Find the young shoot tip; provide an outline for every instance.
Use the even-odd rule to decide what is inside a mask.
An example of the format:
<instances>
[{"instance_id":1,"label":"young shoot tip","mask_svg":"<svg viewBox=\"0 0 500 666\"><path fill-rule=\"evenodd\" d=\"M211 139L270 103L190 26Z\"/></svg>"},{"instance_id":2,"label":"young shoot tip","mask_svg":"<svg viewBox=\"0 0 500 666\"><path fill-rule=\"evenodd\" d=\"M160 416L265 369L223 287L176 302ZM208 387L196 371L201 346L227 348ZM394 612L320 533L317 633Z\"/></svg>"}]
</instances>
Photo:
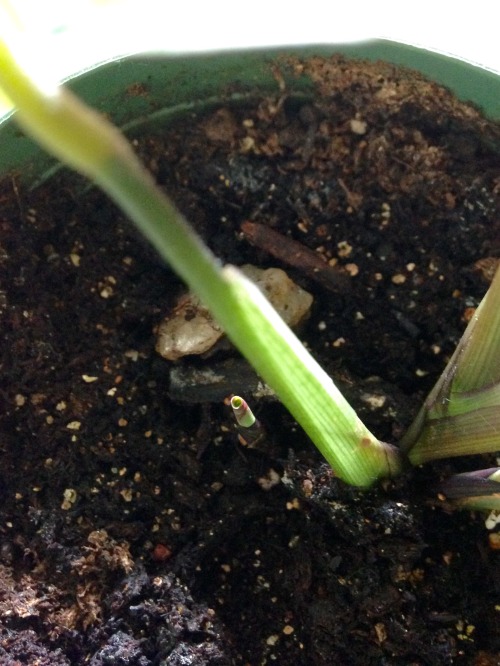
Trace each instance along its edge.
<instances>
[{"instance_id":1,"label":"young shoot tip","mask_svg":"<svg viewBox=\"0 0 500 666\"><path fill-rule=\"evenodd\" d=\"M250 447L255 447L263 438L265 433L264 429L260 423L256 418L245 400L240 396L231 396L230 403L233 413L236 420L239 433L239 440L242 445Z\"/></svg>"},{"instance_id":2,"label":"young shoot tip","mask_svg":"<svg viewBox=\"0 0 500 666\"><path fill-rule=\"evenodd\" d=\"M232 396L230 403L233 410L233 413L237 422L241 427L248 428L252 427L256 423L256 419L252 411L245 400L239 396Z\"/></svg>"}]
</instances>

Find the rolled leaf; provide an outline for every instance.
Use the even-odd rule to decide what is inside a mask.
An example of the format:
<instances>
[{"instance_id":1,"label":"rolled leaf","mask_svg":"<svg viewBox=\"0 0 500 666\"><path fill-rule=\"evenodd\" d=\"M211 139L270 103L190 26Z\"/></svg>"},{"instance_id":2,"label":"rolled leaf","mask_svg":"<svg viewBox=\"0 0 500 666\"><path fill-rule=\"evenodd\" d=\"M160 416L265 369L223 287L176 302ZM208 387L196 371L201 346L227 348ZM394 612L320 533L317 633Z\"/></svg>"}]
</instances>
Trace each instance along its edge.
<instances>
[{"instance_id":1,"label":"rolled leaf","mask_svg":"<svg viewBox=\"0 0 500 666\"><path fill-rule=\"evenodd\" d=\"M490 468L483 470L453 475L442 484L440 489L446 497L447 501L451 502L456 508L483 510L500 509L500 468Z\"/></svg>"}]
</instances>

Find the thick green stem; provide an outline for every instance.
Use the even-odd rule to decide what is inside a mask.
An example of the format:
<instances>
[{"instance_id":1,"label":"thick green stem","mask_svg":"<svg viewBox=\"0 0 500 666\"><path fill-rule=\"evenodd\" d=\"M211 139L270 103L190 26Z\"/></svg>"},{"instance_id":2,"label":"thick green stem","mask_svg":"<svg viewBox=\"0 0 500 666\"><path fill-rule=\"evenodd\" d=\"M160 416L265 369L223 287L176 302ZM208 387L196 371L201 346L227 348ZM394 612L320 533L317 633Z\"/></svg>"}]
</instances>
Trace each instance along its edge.
<instances>
[{"instance_id":1,"label":"thick green stem","mask_svg":"<svg viewBox=\"0 0 500 666\"><path fill-rule=\"evenodd\" d=\"M144 169L123 136L103 118L83 105L72 94L60 89L49 97L38 89L14 59L4 43L0 43L0 83L16 105L19 122L43 145L60 159L86 175L100 185L135 223L163 257L209 308L235 344L272 388L342 479L354 485L367 486L380 477L400 472L401 462L399 450L377 440L366 428L323 370L314 360L256 287L233 267L223 268Z\"/></svg>"},{"instance_id":2,"label":"thick green stem","mask_svg":"<svg viewBox=\"0 0 500 666\"><path fill-rule=\"evenodd\" d=\"M143 170L134 157L126 160L114 160L107 164L105 170L96 174L96 179L138 226L162 255L209 308L235 344L270 386L304 429L340 477L353 485L368 486L380 477L397 474L401 469L398 450L378 441L365 427L329 377L311 356L258 289L234 267L223 268Z\"/></svg>"}]
</instances>

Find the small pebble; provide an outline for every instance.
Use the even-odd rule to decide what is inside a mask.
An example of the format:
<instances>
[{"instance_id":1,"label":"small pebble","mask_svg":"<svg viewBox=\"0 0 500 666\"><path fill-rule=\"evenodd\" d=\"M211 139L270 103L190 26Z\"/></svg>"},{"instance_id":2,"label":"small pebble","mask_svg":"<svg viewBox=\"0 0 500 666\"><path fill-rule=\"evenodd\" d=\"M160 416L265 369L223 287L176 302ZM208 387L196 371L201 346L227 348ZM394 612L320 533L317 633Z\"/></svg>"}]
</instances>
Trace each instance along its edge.
<instances>
[{"instance_id":1,"label":"small pebble","mask_svg":"<svg viewBox=\"0 0 500 666\"><path fill-rule=\"evenodd\" d=\"M200 355L211 349L224 334L223 329L215 322L210 313L194 295L186 294L179 299L172 313L159 324L157 337L156 350L160 355L169 360L177 360L187 355ZM241 267L241 271L258 286L287 324L292 327L296 326L308 316L313 300L311 295L293 282L283 270L275 268L263 269L247 264Z\"/></svg>"}]
</instances>

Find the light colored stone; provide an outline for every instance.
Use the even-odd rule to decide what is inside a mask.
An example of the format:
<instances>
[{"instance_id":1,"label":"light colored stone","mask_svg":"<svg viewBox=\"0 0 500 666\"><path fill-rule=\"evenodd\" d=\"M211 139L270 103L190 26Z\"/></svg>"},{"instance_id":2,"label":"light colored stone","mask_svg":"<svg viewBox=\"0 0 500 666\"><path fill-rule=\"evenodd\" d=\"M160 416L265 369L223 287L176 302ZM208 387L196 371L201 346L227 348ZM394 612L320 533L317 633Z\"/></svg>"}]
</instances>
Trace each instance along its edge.
<instances>
[{"instance_id":1,"label":"light colored stone","mask_svg":"<svg viewBox=\"0 0 500 666\"><path fill-rule=\"evenodd\" d=\"M207 309L202 305L197 297L191 294L185 294L179 300L172 313L161 322L158 328L156 351L167 360L176 360L187 355L200 355L211 349L225 333L215 321ZM308 314L314 298L311 295L293 282L283 270L276 268L262 269L248 264L241 267L242 272L260 288L287 324L292 327L298 325Z\"/></svg>"}]
</instances>

